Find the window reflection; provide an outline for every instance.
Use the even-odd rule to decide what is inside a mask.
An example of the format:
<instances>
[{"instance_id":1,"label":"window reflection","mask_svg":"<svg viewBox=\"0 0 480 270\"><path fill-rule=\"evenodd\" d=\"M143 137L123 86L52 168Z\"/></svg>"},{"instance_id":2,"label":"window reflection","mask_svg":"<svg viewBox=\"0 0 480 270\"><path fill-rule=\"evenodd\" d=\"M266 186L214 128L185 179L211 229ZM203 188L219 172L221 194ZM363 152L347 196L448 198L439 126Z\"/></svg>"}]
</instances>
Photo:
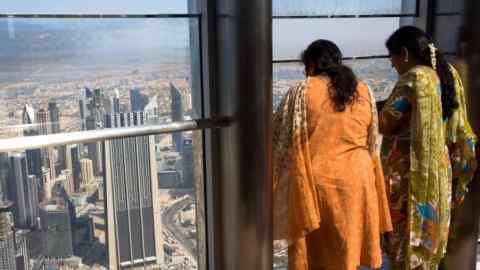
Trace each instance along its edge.
<instances>
[{"instance_id":1,"label":"window reflection","mask_svg":"<svg viewBox=\"0 0 480 270\"><path fill-rule=\"evenodd\" d=\"M335 0L331 1L325 0L273 0L273 16L288 16L311 15L352 15L385 14L415 14L416 4L416 0L370 0L366 1L356 0Z\"/></svg>"}]
</instances>

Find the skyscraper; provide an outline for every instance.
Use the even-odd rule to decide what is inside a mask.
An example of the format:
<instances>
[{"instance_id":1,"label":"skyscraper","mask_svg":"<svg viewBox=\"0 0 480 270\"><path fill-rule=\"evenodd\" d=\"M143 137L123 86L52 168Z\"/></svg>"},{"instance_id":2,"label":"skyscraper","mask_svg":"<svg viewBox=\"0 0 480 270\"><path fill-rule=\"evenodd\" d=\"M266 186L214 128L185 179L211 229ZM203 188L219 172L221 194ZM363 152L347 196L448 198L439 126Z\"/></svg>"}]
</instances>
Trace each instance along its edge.
<instances>
[{"instance_id":1,"label":"skyscraper","mask_svg":"<svg viewBox=\"0 0 480 270\"><path fill-rule=\"evenodd\" d=\"M104 183L106 191L105 205L107 221L107 237L109 268L114 269L121 269L149 264L159 266L163 265L163 249L159 203L154 203L158 198L158 185L153 135L140 137L111 140L104 142L104 150L105 166ZM114 127L137 126L145 123L144 113L122 113L122 114L107 116L107 127Z\"/></svg>"},{"instance_id":2,"label":"skyscraper","mask_svg":"<svg viewBox=\"0 0 480 270\"><path fill-rule=\"evenodd\" d=\"M17 270L16 266L15 251L15 241L14 236L13 225L9 217L9 213L11 205L11 203L3 200L0 204L0 270Z\"/></svg>"},{"instance_id":3,"label":"skyscraper","mask_svg":"<svg viewBox=\"0 0 480 270\"><path fill-rule=\"evenodd\" d=\"M27 213L27 221L30 228L38 228L39 208L39 189L40 183L39 178L35 175L29 175L27 179L26 199L28 215Z\"/></svg>"},{"instance_id":4,"label":"skyscraper","mask_svg":"<svg viewBox=\"0 0 480 270\"><path fill-rule=\"evenodd\" d=\"M43 195L42 199L45 200L50 200L52 195L52 185L51 170L47 168L43 168L42 181L42 188L43 186L42 195Z\"/></svg>"},{"instance_id":5,"label":"skyscraper","mask_svg":"<svg viewBox=\"0 0 480 270\"><path fill-rule=\"evenodd\" d=\"M115 95L116 96L112 97L112 111L111 113L115 114L120 113L120 97L119 90L117 89L115 89Z\"/></svg>"},{"instance_id":6,"label":"skyscraper","mask_svg":"<svg viewBox=\"0 0 480 270\"><path fill-rule=\"evenodd\" d=\"M32 136L37 135L39 134L38 129L37 125L36 127L37 121L37 116L35 110L32 105L28 104L26 104L23 109L22 116L22 123L25 125L24 130L24 136Z\"/></svg>"},{"instance_id":7,"label":"skyscraper","mask_svg":"<svg viewBox=\"0 0 480 270\"><path fill-rule=\"evenodd\" d=\"M64 180L63 187L66 193L69 195L73 194L75 192L74 185L74 181L73 176L71 170L67 169L62 171L60 176L59 178Z\"/></svg>"},{"instance_id":8,"label":"skyscraper","mask_svg":"<svg viewBox=\"0 0 480 270\"><path fill-rule=\"evenodd\" d=\"M28 234L31 232L27 230L17 230L15 233L15 250L16 262L17 270L27 270L31 269L30 264L30 259L28 246Z\"/></svg>"},{"instance_id":9,"label":"skyscraper","mask_svg":"<svg viewBox=\"0 0 480 270\"><path fill-rule=\"evenodd\" d=\"M71 172L73 179L73 191L75 192L79 192L80 188L81 177L80 158L80 150L79 145L68 145L67 148L67 169Z\"/></svg>"},{"instance_id":10,"label":"skyscraper","mask_svg":"<svg viewBox=\"0 0 480 270\"><path fill-rule=\"evenodd\" d=\"M43 109L38 110L37 114L38 130L39 135L46 135L49 133L48 116L48 112L42 108Z\"/></svg>"},{"instance_id":11,"label":"skyscraper","mask_svg":"<svg viewBox=\"0 0 480 270\"><path fill-rule=\"evenodd\" d=\"M55 134L60 133L60 115L58 107L56 103L57 102L51 101L48 104L48 108L50 119L50 123L51 125L50 130L51 128L51 133Z\"/></svg>"},{"instance_id":12,"label":"skyscraper","mask_svg":"<svg viewBox=\"0 0 480 270\"><path fill-rule=\"evenodd\" d=\"M175 122L178 121L182 121L184 120L183 113L183 106L182 95L180 91L175 85L171 83L170 85L171 103L171 120ZM181 153L182 152L183 142L183 135L181 132L177 132L172 134L172 140L177 152Z\"/></svg>"},{"instance_id":13,"label":"skyscraper","mask_svg":"<svg viewBox=\"0 0 480 270\"><path fill-rule=\"evenodd\" d=\"M42 108L38 110L37 115L38 135L45 135L49 134L48 113L47 111ZM53 160L53 157L50 157L49 149L45 148L41 148L41 154L42 166L50 168L50 169L55 168ZM49 162L52 161L52 163Z\"/></svg>"},{"instance_id":14,"label":"skyscraper","mask_svg":"<svg viewBox=\"0 0 480 270\"><path fill-rule=\"evenodd\" d=\"M104 127L104 123L103 123L106 112L110 112L112 106L109 99L105 97L103 91L99 89L91 90L86 88L84 93L79 103L80 107L80 115L82 122L82 130L93 130L100 129ZM103 169L101 155L102 157L101 147L99 143L91 143L87 145L88 151L88 157L92 160L94 167L94 175L100 175Z\"/></svg>"},{"instance_id":15,"label":"skyscraper","mask_svg":"<svg viewBox=\"0 0 480 270\"><path fill-rule=\"evenodd\" d=\"M55 101L50 101L48 105L49 115L50 115L51 131L52 134L57 134L61 132L60 121L60 115L59 110L57 105ZM66 147L64 146L61 146L57 147L57 157L58 171L54 169L50 168L52 171L52 178L56 178L56 175L62 170L66 168Z\"/></svg>"},{"instance_id":16,"label":"skyscraper","mask_svg":"<svg viewBox=\"0 0 480 270\"><path fill-rule=\"evenodd\" d=\"M13 204L14 219L16 227L29 229L37 226L39 196L38 192L39 182L37 176L27 174L28 169L27 162L25 155L20 153L11 155L10 160L10 175L8 183L8 198Z\"/></svg>"},{"instance_id":17,"label":"skyscraper","mask_svg":"<svg viewBox=\"0 0 480 270\"><path fill-rule=\"evenodd\" d=\"M63 200L58 199L57 203L52 201L45 203L40 206L40 214L42 238L42 242L43 246L41 254L47 258L66 258L73 255L72 226L68 208Z\"/></svg>"},{"instance_id":18,"label":"skyscraper","mask_svg":"<svg viewBox=\"0 0 480 270\"><path fill-rule=\"evenodd\" d=\"M80 160L81 172L81 176L82 182L85 184L89 184L93 182L91 181L94 181L93 163L92 160L88 159L82 159Z\"/></svg>"},{"instance_id":19,"label":"skyscraper","mask_svg":"<svg viewBox=\"0 0 480 270\"><path fill-rule=\"evenodd\" d=\"M24 107L23 112L22 121L25 126L24 129L24 136L34 136L39 135L37 119L37 115L36 115L35 110L31 105L27 104ZM26 154L28 162L28 173L36 175L41 178L42 157L40 149L34 149L32 150L26 150Z\"/></svg>"},{"instance_id":20,"label":"skyscraper","mask_svg":"<svg viewBox=\"0 0 480 270\"><path fill-rule=\"evenodd\" d=\"M194 187L194 153L193 142L191 138L184 140L183 150L182 157L182 187L184 188L193 189Z\"/></svg>"},{"instance_id":21,"label":"skyscraper","mask_svg":"<svg viewBox=\"0 0 480 270\"><path fill-rule=\"evenodd\" d=\"M7 200L7 195L8 197L7 190L7 184L9 176L9 161L8 154L4 153L0 153L0 202L3 201Z\"/></svg>"},{"instance_id":22,"label":"skyscraper","mask_svg":"<svg viewBox=\"0 0 480 270\"><path fill-rule=\"evenodd\" d=\"M27 228L28 226L27 217L28 213L27 208L27 200L26 187L28 172L27 160L24 154L15 154L10 157L10 171L8 185L8 198L13 204L13 210L15 225L21 228Z\"/></svg>"},{"instance_id":23,"label":"skyscraper","mask_svg":"<svg viewBox=\"0 0 480 270\"><path fill-rule=\"evenodd\" d=\"M143 112L145 108L149 102L149 97L141 93L139 89L131 89L130 91L130 95L131 111L134 112Z\"/></svg>"}]
</instances>

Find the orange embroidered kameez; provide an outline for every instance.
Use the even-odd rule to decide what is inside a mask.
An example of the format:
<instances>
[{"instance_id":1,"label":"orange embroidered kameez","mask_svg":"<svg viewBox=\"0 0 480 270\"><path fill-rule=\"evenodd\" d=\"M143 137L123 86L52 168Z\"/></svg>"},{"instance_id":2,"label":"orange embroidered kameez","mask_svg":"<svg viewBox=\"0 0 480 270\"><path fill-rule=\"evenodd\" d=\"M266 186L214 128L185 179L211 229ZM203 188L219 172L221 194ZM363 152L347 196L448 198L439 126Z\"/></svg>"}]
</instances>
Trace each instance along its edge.
<instances>
[{"instance_id":1,"label":"orange embroidered kameez","mask_svg":"<svg viewBox=\"0 0 480 270\"><path fill-rule=\"evenodd\" d=\"M330 99L328 89L329 81L328 77L316 76L301 82L290 90L275 114L274 121L274 214L275 240L287 240L289 247L289 270L356 270L359 265L377 268L382 265L382 254L380 246L381 233L392 230L382 170L379 159L377 114L374 98L367 86L360 81L358 85L358 96L354 103L348 106L344 112L336 112Z\"/></svg>"}]
</instances>

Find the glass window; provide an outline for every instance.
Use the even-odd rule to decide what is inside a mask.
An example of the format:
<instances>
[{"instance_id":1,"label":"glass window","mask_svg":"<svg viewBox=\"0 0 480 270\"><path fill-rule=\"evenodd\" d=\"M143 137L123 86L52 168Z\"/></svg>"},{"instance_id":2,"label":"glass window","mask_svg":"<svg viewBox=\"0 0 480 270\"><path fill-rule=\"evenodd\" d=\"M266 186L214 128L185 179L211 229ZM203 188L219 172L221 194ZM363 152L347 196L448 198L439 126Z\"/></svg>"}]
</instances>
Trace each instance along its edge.
<instances>
[{"instance_id":1,"label":"glass window","mask_svg":"<svg viewBox=\"0 0 480 270\"><path fill-rule=\"evenodd\" d=\"M205 244L204 217L196 212L203 213L203 144L202 131L126 138L94 143L85 143L12 152L0 152L0 234L8 237L0 239L8 269L63 269L66 265L91 269L119 269L132 266L168 269L197 269L201 267ZM132 127L201 118L201 104L191 96L201 96L199 15L192 14L197 0L171 1L140 0L134 3L127 1L42 1L20 0L0 6L0 107L0 139L44 135L110 128ZM148 17L144 14L162 14ZM115 15L102 18L102 14ZM91 15L82 18L78 14Z\"/></svg>"},{"instance_id":2,"label":"glass window","mask_svg":"<svg viewBox=\"0 0 480 270\"><path fill-rule=\"evenodd\" d=\"M315 16L346 15L398 14L416 14L416 0L362 0L296 0L273 0L273 16Z\"/></svg>"},{"instance_id":3,"label":"glass window","mask_svg":"<svg viewBox=\"0 0 480 270\"><path fill-rule=\"evenodd\" d=\"M18 257L12 264L19 264L20 256L24 264L35 265L39 269L61 267L68 263L74 267L83 264L90 269L118 269L122 266L159 266L163 269L198 269L198 241L204 241L203 232L204 217L197 215L197 208L203 207L202 198L197 197L196 188L202 185L202 132L184 132L180 133L119 139L96 143L80 144L29 150L12 153L0 153L0 195L2 212L0 216L1 224L0 230L10 232L14 227L17 243L3 253ZM6 201L10 202L10 208L6 209Z\"/></svg>"},{"instance_id":4,"label":"glass window","mask_svg":"<svg viewBox=\"0 0 480 270\"><path fill-rule=\"evenodd\" d=\"M186 120L201 116L193 112L192 92L201 91L199 81L191 78L200 76L200 65L193 65L192 61L199 58L198 41L198 18L165 18L85 19L44 19L2 18L0 22L0 38L3 48L0 52L0 104L4 109L0 111L0 137L13 137L23 133L22 126L34 127L46 123L47 128L40 132L55 133L105 128L104 115L121 112L144 111L148 114L148 123L159 123ZM37 116L42 111L47 114L44 118ZM24 119L25 113L30 114L30 119Z\"/></svg>"},{"instance_id":5,"label":"glass window","mask_svg":"<svg viewBox=\"0 0 480 270\"><path fill-rule=\"evenodd\" d=\"M336 42L346 57L354 57L378 55L384 55L388 54L384 44L386 40L399 26L399 18L361 18L359 19L275 19L273 22L273 54L275 60L294 59L298 59L301 52L313 41L317 39L328 39ZM368 34L365 30L368 29Z\"/></svg>"},{"instance_id":6,"label":"glass window","mask_svg":"<svg viewBox=\"0 0 480 270\"><path fill-rule=\"evenodd\" d=\"M452 0L437 0L439 1L435 1L436 5L436 9L435 12L438 13L460 13L464 11L464 1Z\"/></svg>"}]
</instances>

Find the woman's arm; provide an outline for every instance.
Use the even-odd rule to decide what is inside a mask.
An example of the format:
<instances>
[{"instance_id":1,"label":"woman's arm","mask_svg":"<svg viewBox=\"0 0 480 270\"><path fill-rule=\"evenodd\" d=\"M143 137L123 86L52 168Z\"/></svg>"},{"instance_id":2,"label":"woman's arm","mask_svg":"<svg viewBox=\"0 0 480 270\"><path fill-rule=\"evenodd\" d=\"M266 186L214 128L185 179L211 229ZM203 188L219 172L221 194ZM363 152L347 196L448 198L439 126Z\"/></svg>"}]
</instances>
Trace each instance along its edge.
<instances>
[{"instance_id":1,"label":"woman's arm","mask_svg":"<svg viewBox=\"0 0 480 270\"><path fill-rule=\"evenodd\" d=\"M415 79L413 74L407 74L398 82L391 95L385 103L379 115L379 130L382 135L394 135L401 132L400 128L403 126L408 126L410 113L412 105L412 88Z\"/></svg>"}]
</instances>

